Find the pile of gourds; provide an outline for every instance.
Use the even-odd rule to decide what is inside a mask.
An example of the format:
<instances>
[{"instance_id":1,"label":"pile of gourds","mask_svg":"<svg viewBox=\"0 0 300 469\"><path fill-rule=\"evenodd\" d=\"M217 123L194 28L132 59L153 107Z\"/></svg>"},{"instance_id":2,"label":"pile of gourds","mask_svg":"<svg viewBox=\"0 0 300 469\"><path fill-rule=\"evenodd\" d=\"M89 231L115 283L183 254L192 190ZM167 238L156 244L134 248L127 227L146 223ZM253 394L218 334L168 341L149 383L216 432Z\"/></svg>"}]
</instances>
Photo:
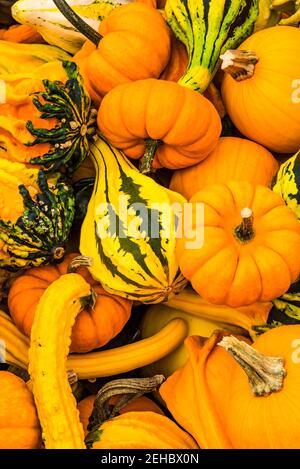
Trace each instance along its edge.
<instances>
[{"instance_id":1,"label":"pile of gourds","mask_svg":"<svg viewBox=\"0 0 300 469\"><path fill-rule=\"evenodd\" d=\"M78 449L103 448L163 449L296 448L300 446L300 372L300 56L299 1L253 0L181 0L45 1L41 6L31 0L0 2L0 252L1 293L0 328L0 448Z\"/></svg>"}]
</instances>

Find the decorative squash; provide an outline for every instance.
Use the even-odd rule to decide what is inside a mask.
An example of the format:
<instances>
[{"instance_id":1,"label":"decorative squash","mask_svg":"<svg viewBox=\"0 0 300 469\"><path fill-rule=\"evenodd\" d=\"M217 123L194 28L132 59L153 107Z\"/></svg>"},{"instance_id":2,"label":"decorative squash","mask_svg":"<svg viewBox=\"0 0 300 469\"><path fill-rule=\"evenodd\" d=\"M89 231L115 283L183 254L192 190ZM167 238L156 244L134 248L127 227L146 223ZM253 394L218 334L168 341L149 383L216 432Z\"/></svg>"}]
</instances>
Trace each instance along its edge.
<instances>
[{"instance_id":1,"label":"decorative squash","mask_svg":"<svg viewBox=\"0 0 300 469\"><path fill-rule=\"evenodd\" d=\"M188 328L188 335L198 335L202 337L210 337L215 330L222 330L229 331L235 334L256 336L255 332L252 328L256 326L260 326L266 323L268 318L268 314L272 307L272 303L257 303L253 305L238 308L234 309L227 306L210 304L204 300L195 292L191 289L187 288L172 298L164 305L154 305L148 308L144 314L141 324L141 334L142 338L150 337L163 327L173 318L180 318L186 321ZM184 346L182 340L182 344L175 350L160 360L149 365L141 370L143 376L151 376L155 374L160 373L167 377L171 375L174 371L185 364L188 354Z\"/></svg>"},{"instance_id":2,"label":"decorative squash","mask_svg":"<svg viewBox=\"0 0 300 469\"><path fill-rule=\"evenodd\" d=\"M66 362L69 348L71 331L77 315L86 304L94 305L94 296L88 283L79 274L71 273L59 277L45 291L38 305L35 315L31 336L29 355L29 371L39 418L43 432L43 437L46 449L85 449L83 428L80 422L76 402L71 390L67 376Z\"/></svg>"},{"instance_id":3,"label":"decorative squash","mask_svg":"<svg viewBox=\"0 0 300 469\"><path fill-rule=\"evenodd\" d=\"M74 199L72 190L60 175L47 179L44 173L36 169L26 168L23 164L9 162L0 158L0 191L1 195L0 212L0 267L9 270L15 270L39 265L60 259L64 256L65 248L74 217Z\"/></svg>"},{"instance_id":4,"label":"decorative squash","mask_svg":"<svg viewBox=\"0 0 300 469\"><path fill-rule=\"evenodd\" d=\"M0 78L6 80L6 74L10 75L22 73L28 73L28 70L32 71L36 68L46 63L61 60L59 61L69 60L70 56L65 52L55 47L43 44L20 44L4 40L0 40Z\"/></svg>"},{"instance_id":5,"label":"decorative squash","mask_svg":"<svg viewBox=\"0 0 300 469\"><path fill-rule=\"evenodd\" d=\"M293 210L299 221L300 219L300 196L299 192L300 188L300 184L299 180L300 176L300 150L299 152L282 164L279 169L273 181L272 187L274 192L280 195L288 206Z\"/></svg>"},{"instance_id":6,"label":"decorative squash","mask_svg":"<svg viewBox=\"0 0 300 469\"><path fill-rule=\"evenodd\" d=\"M206 300L218 304L226 304L233 307L251 304L257 301L269 301L283 294L298 277L300 273L300 225L295 215L285 204L282 198L264 186L254 186L247 182L230 181L226 184L208 186L194 195L191 199L195 211L200 207L195 204L203 204L204 211L203 216L193 217L183 237L177 239L176 253L181 271L191 283L194 289Z\"/></svg>"},{"instance_id":7,"label":"decorative squash","mask_svg":"<svg viewBox=\"0 0 300 469\"><path fill-rule=\"evenodd\" d=\"M170 296L184 288L186 281L180 273L174 254L176 230L175 226L177 214L172 205L176 202L184 203L183 197L160 186L150 178L139 173L121 154L101 138L90 149L90 155L94 162L97 171L95 187L81 231L80 250L82 255L93 258L93 264L89 269L93 277L98 280L108 292L145 303L156 303L167 300Z\"/></svg>"},{"instance_id":8,"label":"decorative squash","mask_svg":"<svg viewBox=\"0 0 300 469\"><path fill-rule=\"evenodd\" d=\"M81 267L81 264L86 265L83 260L75 259L78 254L68 254L62 263L55 266L50 266L31 269L27 271L13 282L10 289L8 299L9 310L13 319L19 330L29 337L37 306L39 301L47 287L62 275L66 274L73 259L80 268L76 271L90 284L97 296L93 309L86 308L79 313L72 331L72 340L70 348L70 352L84 353L103 346L118 334L122 329L130 317L132 302L122 298L108 294L97 281L93 280L86 267Z\"/></svg>"},{"instance_id":9,"label":"decorative squash","mask_svg":"<svg viewBox=\"0 0 300 469\"><path fill-rule=\"evenodd\" d=\"M216 0L200 0L196 2L189 0L167 0L165 10L168 23L177 38L185 44L189 57L188 69L179 81L180 84L202 93L210 83L218 67L219 55L228 49L238 46L252 31L259 12L257 0L234 0L223 2Z\"/></svg>"},{"instance_id":10,"label":"decorative squash","mask_svg":"<svg viewBox=\"0 0 300 469\"><path fill-rule=\"evenodd\" d=\"M95 111L91 106L91 101L84 87L75 62L51 62L21 74L8 74L0 76L5 80L5 103L0 105L0 157L14 161L42 165L49 171L54 172L62 168L70 175L78 168L88 152L89 145L95 134Z\"/></svg>"},{"instance_id":11,"label":"decorative squash","mask_svg":"<svg viewBox=\"0 0 300 469\"><path fill-rule=\"evenodd\" d=\"M26 386L26 383L20 378L10 372L0 371L0 449L30 449L39 448L41 444L41 432L34 402L33 396Z\"/></svg>"},{"instance_id":12,"label":"decorative squash","mask_svg":"<svg viewBox=\"0 0 300 469\"><path fill-rule=\"evenodd\" d=\"M56 0L56 4L66 16L70 22L92 42L87 42L75 57L85 81L88 91L94 102L99 104L105 94L119 84L146 78L158 78L167 65L170 55L170 33L167 25L160 12L151 6L143 3L137 2L121 6L110 13L100 25L98 33L80 21L64 0ZM139 33L137 35L137 24Z\"/></svg>"},{"instance_id":13,"label":"decorative squash","mask_svg":"<svg viewBox=\"0 0 300 469\"><path fill-rule=\"evenodd\" d=\"M160 388L160 393L176 421L195 438L202 449L222 449L295 448L299 447L298 391L300 387L299 376L299 337L300 325L296 326L282 326L261 335L251 347L233 337L224 336L221 342L222 335L216 333L204 343L199 337L190 337L185 341L190 357L185 366L174 373ZM221 345L236 357L237 362L221 347L215 345Z\"/></svg>"},{"instance_id":14,"label":"decorative squash","mask_svg":"<svg viewBox=\"0 0 300 469\"><path fill-rule=\"evenodd\" d=\"M106 95L101 104L98 114L98 125L100 130L111 143L118 148L122 149L127 156L136 159L143 157L141 168L141 172L150 172L151 168L164 167L174 169L191 166L204 159L215 147L221 132L221 121L215 108L208 100L199 94L175 83L162 80L148 79L119 86Z\"/></svg>"},{"instance_id":15,"label":"decorative squash","mask_svg":"<svg viewBox=\"0 0 300 469\"><path fill-rule=\"evenodd\" d=\"M300 106L298 77L300 68L300 29L289 26L267 28L256 33L249 38L235 51L228 51L222 56L223 62L222 67L226 73L222 85L222 94L227 111L234 124L243 135L279 153L292 153L298 151L300 146Z\"/></svg>"},{"instance_id":16,"label":"decorative squash","mask_svg":"<svg viewBox=\"0 0 300 469\"><path fill-rule=\"evenodd\" d=\"M132 402L130 402L119 411L121 415L128 412L142 412L146 411L158 413L164 416L163 412L157 404L152 400L144 396L140 396ZM89 433L87 429L89 423L89 419L92 413L96 396L97 395L92 395L85 398L78 403L78 408L81 422L83 426L85 434ZM121 395L118 395L111 397L108 404L114 406L120 401Z\"/></svg>"},{"instance_id":17,"label":"decorative squash","mask_svg":"<svg viewBox=\"0 0 300 469\"><path fill-rule=\"evenodd\" d=\"M141 340L115 349L93 352L85 354L79 354L69 355L67 362L68 370L73 370L80 379L92 379L100 377L112 376L128 372L149 364L162 358L175 350L187 335L187 323L183 320L178 318L171 321L156 334L150 338ZM15 365L26 370L28 366L28 359L29 339L18 330L8 315L0 310L0 340L5 341L6 347L5 362Z\"/></svg>"},{"instance_id":18,"label":"decorative squash","mask_svg":"<svg viewBox=\"0 0 300 469\"><path fill-rule=\"evenodd\" d=\"M27 25L34 26L43 37L46 42L54 45L74 55L84 43L85 37L75 29L54 4L53 0L44 0L39 3L33 0L19 0L13 5L12 10L13 17L20 23ZM129 1L130 0L107 0L68 0L68 3L80 17L96 30L98 30L101 20L107 16L116 7Z\"/></svg>"},{"instance_id":19,"label":"decorative squash","mask_svg":"<svg viewBox=\"0 0 300 469\"><path fill-rule=\"evenodd\" d=\"M143 412L128 412L107 421L103 423L94 437L92 449L200 449L192 438L171 420L167 417L154 412L145 411Z\"/></svg>"},{"instance_id":20,"label":"decorative squash","mask_svg":"<svg viewBox=\"0 0 300 469\"><path fill-rule=\"evenodd\" d=\"M253 184L259 184L269 186L279 166L273 155L260 145L245 139L234 137L222 137L215 148L205 160L189 168L178 170L173 174L170 185L170 189L178 192L189 200L195 193L209 185L223 183L232 180L248 181Z\"/></svg>"}]
</instances>

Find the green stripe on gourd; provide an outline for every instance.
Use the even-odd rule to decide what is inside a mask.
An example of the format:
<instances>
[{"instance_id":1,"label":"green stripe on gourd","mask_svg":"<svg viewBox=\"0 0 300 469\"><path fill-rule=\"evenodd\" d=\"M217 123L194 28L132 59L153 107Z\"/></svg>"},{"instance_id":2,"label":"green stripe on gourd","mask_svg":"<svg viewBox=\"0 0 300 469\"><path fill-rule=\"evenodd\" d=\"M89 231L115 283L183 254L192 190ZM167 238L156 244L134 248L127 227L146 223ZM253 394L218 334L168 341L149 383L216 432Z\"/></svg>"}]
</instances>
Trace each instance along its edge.
<instances>
[{"instance_id":1,"label":"green stripe on gourd","mask_svg":"<svg viewBox=\"0 0 300 469\"><path fill-rule=\"evenodd\" d=\"M32 122L28 121L27 128L32 135L36 137L34 141L26 144L32 146L45 142L51 146L49 153L31 159L30 163L41 165L49 172L55 172L64 166L67 174L72 175L84 160L89 150L89 145L92 142L96 132L96 121L97 111L92 108L91 99L86 90L81 76L78 71L77 65L74 62L64 61L63 66L66 72L68 79L65 84L58 81L43 80L45 91L36 93L33 99L33 103L40 113L41 119L58 119L58 124L51 129L39 128L35 128Z\"/></svg>"},{"instance_id":2,"label":"green stripe on gourd","mask_svg":"<svg viewBox=\"0 0 300 469\"><path fill-rule=\"evenodd\" d=\"M66 243L70 232L74 216L75 208L75 202L72 189L64 180L60 175L52 178L48 180L44 172L39 170L37 183L39 191L33 199L24 185L19 185L19 191L23 199L24 209L22 216L17 219L15 223L6 220L0 219L0 238L1 242L0 261L0 267L7 270L14 270L36 266L56 260L60 259L64 256Z\"/></svg>"},{"instance_id":3,"label":"green stripe on gourd","mask_svg":"<svg viewBox=\"0 0 300 469\"><path fill-rule=\"evenodd\" d=\"M202 93L207 88L217 69L220 55L227 50L238 47L240 43L252 33L259 11L258 0L167 0L165 9L168 23L174 33L186 46L189 57L189 64L186 72L179 81L181 85L186 86Z\"/></svg>"},{"instance_id":4,"label":"green stripe on gourd","mask_svg":"<svg viewBox=\"0 0 300 469\"><path fill-rule=\"evenodd\" d=\"M293 210L299 220L300 220L300 157L300 151L290 158L284 163L280 167L273 181L272 185L273 191L280 195L284 200L287 205Z\"/></svg>"},{"instance_id":5,"label":"green stripe on gourd","mask_svg":"<svg viewBox=\"0 0 300 469\"><path fill-rule=\"evenodd\" d=\"M93 277L99 280L106 290L124 297L148 303L155 303L165 300L172 294L184 288L186 281L179 272L174 253L176 240L175 225L175 214L171 207L172 203L168 190L160 186L150 178L141 174L120 152L112 147L103 139L99 139L91 148L90 153L96 168L96 180L93 194L88 207L87 214L82 226L80 248L82 255L93 257L93 264L90 268ZM177 198L182 203L186 202L184 198Z\"/></svg>"}]
</instances>

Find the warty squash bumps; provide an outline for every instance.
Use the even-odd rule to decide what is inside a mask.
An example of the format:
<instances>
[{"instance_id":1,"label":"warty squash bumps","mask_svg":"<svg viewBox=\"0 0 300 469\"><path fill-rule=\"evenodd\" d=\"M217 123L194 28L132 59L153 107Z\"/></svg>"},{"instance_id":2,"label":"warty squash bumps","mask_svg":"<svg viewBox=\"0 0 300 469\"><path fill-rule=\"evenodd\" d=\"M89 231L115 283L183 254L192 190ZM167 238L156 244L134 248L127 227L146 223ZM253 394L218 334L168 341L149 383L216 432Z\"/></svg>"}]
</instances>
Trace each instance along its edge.
<instances>
[{"instance_id":1,"label":"warty squash bumps","mask_svg":"<svg viewBox=\"0 0 300 469\"><path fill-rule=\"evenodd\" d=\"M142 172L149 172L152 168L163 167L174 169L192 166L207 157L217 144L221 131L221 121L215 108L206 98L192 90L181 86L176 83L162 80L149 79L121 85L112 90L102 101L98 114L98 125L100 130L113 146L122 149L128 157L136 159L143 157L141 167Z\"/></svg>"},{"instance_id":2,"label":"warty squash bumps","mask_svg":"<svg viewBox=\"0 0 300 469\"><path fill-rule=\"evenodd\" d=\"M41 165L49 171L55 172L59 169L63 170L70 175L76 170L87 155L89 144L95 134L95 125L96 111L92 108L91 100L84 87L82 80L75 63L67 61L62 62L54 61L28 71L18 74L5 75L5 96L4 103L0 105L0 156L9 160Z\"/></svg>"},{"instance_id":3,"label":"warty squash bumps","mask_svg":"<svg viewBox=\"0 0 300 469\"><path fill-rule=\"evenodd\" d=\"M60 259L64 256L66 244L74 217L74 207L75 203L72 189L59 174L47 178L44 172L29 168L20 163L11 162L0 158L0 267L9 270L15 270L39 265Z\"/></svg>"},{"instance_id":4,"label":"warty squash bumps","mask_svg":"<svg viewBox=\"0 0 300 469\"><path fill-rule=\"evenodd\" d=\"M9 372L4 371L0 371L0 449L33 449L41 447L41 431L32 393L28 389L25 382L20 378Z\"/></svg>"},{"instance_id":5,"label":"warty squash bumps","mask_svg":"<svg viewBox=\"0 0 300 469\"><path fill-rule=\"evenodd\" d=\"M119 84L147 78L158 78L168 63L170 55L170 33L167 25L159 11L148 5L138 2L127 5L124 5L114 10L101 24L99 30L99 38L95 40L96 46L88 41L75 57L85 81L88 90L94 101L99 104L106 93Z\"/></svg>"},{"instance_id":6,"label":"warty squash bumps","mask_svg":"<svg viewBox=\"0 0 300 469\"><path fill-rule=\"evenodd\" d=\"M228 113L233 122L242 134L272 150L281 153L292 153L298 151L300 146L300 104L299 81L300 59L300 29L290 26L281 26L266 29L258 32L251 36L235 51L227 51L222 57L223 61L222 68L226 71L222 86L222 96Z\"/></svg>"},{"instance_id":7,"label":"warty squash bumps","mask_svg":"<svg viewBox=\"0 0 300 469\"><path fill-rule=\"evenodd\" d=\"M197 203L204 204L204 217L194 217L184 237L177 239L176 253L181 271L190 282L195 290L206 300L218 304L225 304L235 307L249 304L259 301L269 301L283 294L298 277L300 272L300 225L295 215L285 204L282 198L264 186L254 186L247 182L230 181L226 184L219 184L208 186L194 195L190 200L196 212ZM202 229L203 243L188 245L186 236L192 233L196 234Z\"/></svg>"},{"instance_id":8,"label":"warty squash bumps","mask_svg":"<svg viewBox=\"0 0 300 469\"><path fill-rule=\"evenodd\" d=\"M79 258L76 261L76 253L66 256L62 263L28 270L13 282L9 291L8 303L10 313L15 323L21 332L25 333L29 338L37 306L39 301L47 287L54 281L68 272L68 268L72 266L72 262L75 258L74 266L78 265L77 273L81 275L92 287L96 296L95 304L92 309L87 307L80 312L76 319L72 332L72 340L70 348L71 352L83 353L103 346L119 333L126 323L130 316L132 303L126 299L108 294L97 281L93 280L86 267L80 267L81 264L86 265L83 260Z\"/></svg>"},{"instance_id":9,"label":"warty squash bumps","mask_svg":"<svg viewBox=\"0 0 300 469\"><path fill-rule=\"evenodd\" d=\"M147 176L143 175L117 150L112 147L103 139L99 139L89 150L96 168L96 183L81 230L80 251L82 255L92 257L93 263L89 269L93 277L101 282L102 286L108 291L126 298L147 303L156 303L166 300L173 294L183 289L186 283L178 268L174 253L176 240L176 210L173 203L184 203L185 199L178 194L163 188Z\"/></svg>"},{"instance_id":10,"label":"warty squash bumps","mask_svg":"<svg viewBox=\"0 0 300 469\"><path fill-rule=\"evenodd\" d=\"M191 167L175 171L172 177L170 185L170 189L178 192L189 200L194 194L208 185L214 184L225 183L231 180L249 181L253 184L258 184L270 186L272 179L279 167L278 163L270 152L260 145L254 142L244 139L236 137L222 137L213 151L201 162Z\"/></svg>"}]
</instances>

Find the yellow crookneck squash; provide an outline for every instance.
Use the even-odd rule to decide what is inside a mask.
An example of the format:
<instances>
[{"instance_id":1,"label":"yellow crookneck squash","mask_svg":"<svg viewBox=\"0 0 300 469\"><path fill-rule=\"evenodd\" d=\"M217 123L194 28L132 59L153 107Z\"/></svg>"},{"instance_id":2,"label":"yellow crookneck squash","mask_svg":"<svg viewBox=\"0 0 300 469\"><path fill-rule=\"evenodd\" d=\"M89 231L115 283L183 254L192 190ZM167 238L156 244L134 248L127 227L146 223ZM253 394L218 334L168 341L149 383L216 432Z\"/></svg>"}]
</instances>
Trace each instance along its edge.
<instances>
[{"instance_id":1,"label":"yellow crookneck squash","mask_svg":"<svg viewBox=\"0 0 300 469\"><path fill-rule=\"evenodd\" d=\"M299 81L300 59L300 29L290 26L276 26L258 32L251 36L236 50L229 50L221 57L223 61L222 66L225 72L222 88L222 96L228 113L231 119L240 132L247 137L278 153L293 153L299 150L300 144L300 90Z\"/></svg>"},{"instance_id":2,"label":"yellow crookneck squash","mask_svg":"<svg viewBox=\"0 0 300 469\"><path fill-rule=\"evenodd\" d=\"M67 376L66 362L70 344L71 330L77 316L84 306L88 304L94 305L94 296L90 286L79 274L71 273L62 276L51 284L43 294L37 308L32 329L29 356L29 370L35 400L40 422L42 427L44 442L46 449L84 449L84 431L79 419L79 412Z\"/></svg>"},{"instance_id":3,"label":"yellow crookneck squash","mask_svg":"<svg viewBox=\"0 0 300 469\"><path fill-rule=\"evenodd\" d=\"M112 376L128 372L142 367L159 360L173 351L179 346L187 335L188 331L187 323L182 319L176 318L172 320L158 332L152 336L127 345L112 349L81 354L69 354L67 361L67 369L76 373L78 379L94 379L98 377L103 377ZM27 370L28 366L28 361L29 339L19 331L8 315L0 310L0 340L4 341L6 345L5 361L9 364L15 365L22 369Z\"/></svg>"},{"instance_id":4,"label":"yellow crookneck squash","mask_svg":"<svg viewBox=\"0 0 300 469\"><path fill-rule=\"evenodd\" d=\"M95 186L81 230L80 253L93 259L93 264L89 269L93 277L98 280L107 291L129 299L149 303L157 303L167 300L170 296L184 288L186 282L179 270L174 254L176 239L176 221L179 216L175 208L186 200L177 193L168 190L159 185L147 176L143 175L117 150L112 147L100 137L97 142L90 147L90 154L94 162L97 174Z\"/></svg>"},{"instance_id":5,"label":"yellow crookneck squash","mask_svg":"<svg viewBox=\"0 0 300 469\"><path fill-rule=\"evenodd\" d=\"M88 153L89 144L93 139L96 129L96 111L92 108L91 99L87 93L75 63L68 61L53 61L32 69L28 67L23 73L2 74L0 78L4 79L4 85L1 89L0 110L0 158L40 166L52 172L60 170L70 175L78 168Z\"/></svg>"},{"instance_id":6,"label":"yellow crookneck squash","mask_svg":"<svg viewBox=\"0 0 300 469\"><path fill-rule=\"evenodd\" d=\"M226 449L230 448L241 449L299 449L300 441L299 402L300 382L299 375L300 358L299 325L277 327L263 334L250 346L234 337L215 334L204 343L199 337L190 337L185 341L189 352L189 359L184 367L176 371L160 388L160 393L176 421L195 438L202 449Z\"/></svg>"},{"instance_id":7,"label":"yellow crookneck squash","mask_svg":"<svg viewBox=\"0 0 300 469\"><path fill-rule=\"evenodd\" d=\"M293 211L286 206L283 199L269 188L259 185L255 186L246 181L231 181L226 184L211 185L196 193L190 200L195 214L193 219L186 222L188 226L183 237L177 239L176 253L181 271L191 283L194 289L206 300L212 303L223 304L234 307L248 305L258 301L269 301L285 293L293 282L297 281L300 271L300 225ZM204 211L198 211L199 207Z\"/></svg>"},{"instance_id":8,"label":"yellow crookneck squash","mask_svg":"<svg viewBox=\"0 0 300 469\"><path fill-rule=\"evenodd\" d=\"M256 303L252 305L236 308L232 308L228 306L211 304L204 300L194 291L190 288L186 288L181 292L170 299L166 304L152 305L144 313L141 324L141 334L142 338L150 337L163 327L171 320L175 318L180 318L186 321L188 328L187 336L196 335L203 337L209 337L216 330L222 330L243 336L250 336L255 339L257 326L265 325L272 307L272 303ZM178 348L160 360L152 363L141 370L143 376L151 376L154 374L161 373L168 378L175 370L184 365L188 357L188 353L184 345L184 337L182 342Z\"/></svg>"}]
</instances>

